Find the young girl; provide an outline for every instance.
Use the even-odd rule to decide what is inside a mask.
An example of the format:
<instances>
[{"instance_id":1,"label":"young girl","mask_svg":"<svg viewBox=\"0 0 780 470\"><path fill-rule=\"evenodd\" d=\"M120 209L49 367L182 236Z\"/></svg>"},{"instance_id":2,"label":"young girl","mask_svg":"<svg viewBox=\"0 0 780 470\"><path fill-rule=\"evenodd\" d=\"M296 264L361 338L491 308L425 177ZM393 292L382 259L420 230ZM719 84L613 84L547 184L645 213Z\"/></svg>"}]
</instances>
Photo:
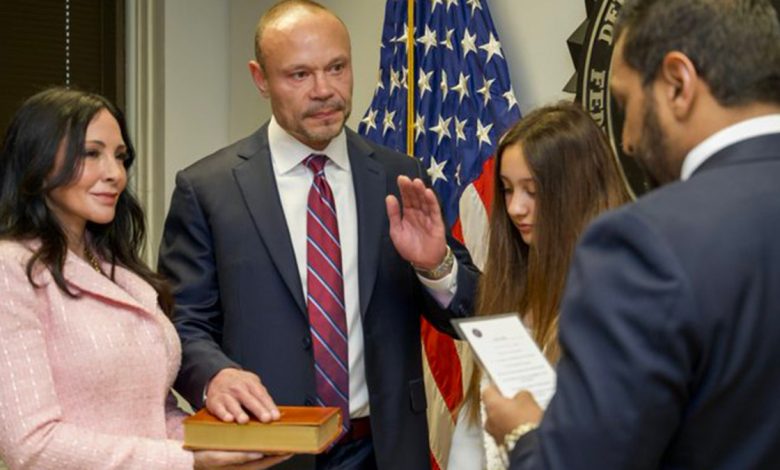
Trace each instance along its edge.
<instances>
[{"instance_id":1,"label":"young girl","mask_svg":"<svg viewBox=\"0 0 780 470\"><path fill-rule=\"evenodd\" d=\"M559 310L569 265L577 239L592 219L602 212L631 200L621 170L603 132L578 104L560 103L533 111L508 130L500 142L496 154L494 199L490 223L488 255L479 287L476 312L481 315L517 312L548 360L554 365L561 354L557 339ZM489 470L504 468L492 438L485 434L486 464ZM481 374L475 373L472 379L468 398L475 421L478 408Z\"/></svg>"}]
</instances>

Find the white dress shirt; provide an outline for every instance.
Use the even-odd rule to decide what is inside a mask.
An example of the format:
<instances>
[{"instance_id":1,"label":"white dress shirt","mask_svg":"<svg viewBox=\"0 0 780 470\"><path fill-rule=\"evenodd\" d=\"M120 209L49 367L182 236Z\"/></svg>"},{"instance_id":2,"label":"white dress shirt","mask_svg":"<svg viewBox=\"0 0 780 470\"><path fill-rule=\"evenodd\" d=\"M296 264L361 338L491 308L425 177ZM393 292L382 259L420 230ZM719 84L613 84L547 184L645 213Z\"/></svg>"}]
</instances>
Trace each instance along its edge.
<instances>
[{"instance_id":1,"label":"white dress shirt","mask_svg":"<svg viewBox=\"0 0 780 470\"><path fill-rule=\"evenodd\" d=\"M318 151L307 146L286 132L272 116L268 129L268 138L273 169L302 284L304 299L307 293L307 263L306 220L308 195L313 179L313 173L301 163L311 153L325 154L328 158L325 167L325 176L332 190L335 201L341 248L345 303L348 334L350 416L354 418L369 415L368 389L366 382L362 323L359 306L358 236L355 194L350 163L347 148L347 139L344 131L334 138L324 150ZM440 305L448 306L456 291L457 262L451 273L438 281L432 281L419 277Z\"/></svg>"},{"instance_id":2,"label":"white dress shirt","mask_svg":"<svg viewBox=\"0 0 780 470\"><path fill-rule=\"evenodd\" d=\"M780 114L771 114L765 116L749 119L722 129L704 140L690 151L683 162L681 173L681 180L685 181L708 159L717 152L737 142L751 138L774 133L780 133Z\"/></svg>"}]
</instances>

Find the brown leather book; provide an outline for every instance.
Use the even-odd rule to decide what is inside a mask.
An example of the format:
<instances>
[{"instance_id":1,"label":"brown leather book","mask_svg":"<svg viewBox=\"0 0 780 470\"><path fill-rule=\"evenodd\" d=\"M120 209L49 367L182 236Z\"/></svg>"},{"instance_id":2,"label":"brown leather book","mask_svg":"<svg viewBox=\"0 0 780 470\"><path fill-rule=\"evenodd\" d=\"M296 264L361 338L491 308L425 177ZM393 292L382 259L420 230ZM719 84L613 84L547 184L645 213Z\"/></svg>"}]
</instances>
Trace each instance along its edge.
<instances>
[{"instance_id":1,"label":"brown leather book","mask_svg":"<svg viewBox=\"0 0 780 470\"><path fill-rule=\"evenodd\" d=\"M327 449L340 435L342 419L340 409L336 407L314 407L278 406L281 416L279 420L267 423L254 419L245 424L223 422L209 413L205 408L184 420L184 447L193 450L220 450L253 451L272 453L299 453L318 454Z\"/></svg>"}]
</instances>

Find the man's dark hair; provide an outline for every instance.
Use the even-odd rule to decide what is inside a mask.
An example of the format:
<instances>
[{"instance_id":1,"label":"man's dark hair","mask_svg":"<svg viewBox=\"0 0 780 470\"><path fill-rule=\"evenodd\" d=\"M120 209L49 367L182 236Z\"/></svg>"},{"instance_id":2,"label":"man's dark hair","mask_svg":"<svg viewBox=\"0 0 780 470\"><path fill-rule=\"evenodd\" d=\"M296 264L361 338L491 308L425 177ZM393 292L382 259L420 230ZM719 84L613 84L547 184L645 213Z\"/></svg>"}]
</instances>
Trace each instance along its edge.
<instances>
[{"instance_id":1,"label":"man's dark hair","mask_svg":"<svg viewBox=\"0 0 780 470\"><path fill-rule=\"evenodd\" d=\"M639 72L646 86L653 81L666 54L672 51L681 51L693 62L698 73L709 86L714 97L723 106L742 105L753 102L764 102L780 104L780 26L778 14L768 0L626 0L617 25L616 38L624 37L623 60Z\"/></svg>"}]
</instances>

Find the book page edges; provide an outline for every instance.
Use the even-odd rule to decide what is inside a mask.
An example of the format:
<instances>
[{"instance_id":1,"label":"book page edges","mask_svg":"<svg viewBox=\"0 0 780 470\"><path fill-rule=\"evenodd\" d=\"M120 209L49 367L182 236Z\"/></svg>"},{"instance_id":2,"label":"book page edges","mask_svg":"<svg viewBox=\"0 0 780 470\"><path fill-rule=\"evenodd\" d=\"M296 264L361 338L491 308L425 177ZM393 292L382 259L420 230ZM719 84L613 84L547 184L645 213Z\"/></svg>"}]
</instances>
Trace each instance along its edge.
<instances>
[{"instance_id":1,"label":"book page edges","mask_svg":"<svg viewBox=\"0 0 780 470\"><path fill-rule=\"evenodd\" d=\"M324 423L278 422L265 424L261 423L242 425L231 423L224 423L215 419L186 419L184 429L184 448L191 450L213 450L254 451L277 453L303 453L318 454L327 449L340 435L342 419L340 412L328 414Z\"/></svg>"}]
</instances>

